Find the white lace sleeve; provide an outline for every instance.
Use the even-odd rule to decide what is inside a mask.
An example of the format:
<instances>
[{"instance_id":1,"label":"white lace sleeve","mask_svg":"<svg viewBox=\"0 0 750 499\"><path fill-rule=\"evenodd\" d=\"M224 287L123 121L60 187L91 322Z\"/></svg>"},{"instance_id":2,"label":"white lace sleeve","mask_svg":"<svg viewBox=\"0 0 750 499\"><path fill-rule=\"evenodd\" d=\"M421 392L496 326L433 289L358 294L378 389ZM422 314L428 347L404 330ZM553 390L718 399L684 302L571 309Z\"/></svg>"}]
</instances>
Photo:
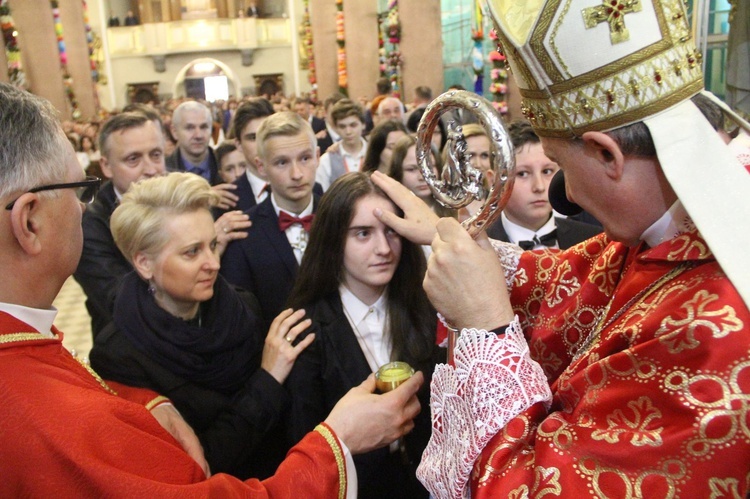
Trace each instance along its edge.
<instances>
[{"instance_id":1,"label":"white lace sleeve","mask_svg":"<svg viewBox=\"0 0 750 499\"><path fill-rule=\"evenodd\" d=\"M523 251L518 245L501 241L490 239L490 241L501 264L504 270L507 288L511 289L515 275L518 268L520 257Z\"/></svg>"},{"instance_id":2,"label":"white lace sleeve","mask_svg":"<svg viewBox=\"0 0 750 499\"><path fill-rule=\"evenodd\" d=\"M516 317L503 335L497 336L484 330L466 329L462 331L454 351L454 367L442 364L436 367L431 386L432 435L417 471L417 476L435 499L456 499L468 497L468 481L474 463L490 439L514 417L538 402L551 403L552 396L546 377L540 365L530 358L529 349Z\"/></svg>"}]
</instances>

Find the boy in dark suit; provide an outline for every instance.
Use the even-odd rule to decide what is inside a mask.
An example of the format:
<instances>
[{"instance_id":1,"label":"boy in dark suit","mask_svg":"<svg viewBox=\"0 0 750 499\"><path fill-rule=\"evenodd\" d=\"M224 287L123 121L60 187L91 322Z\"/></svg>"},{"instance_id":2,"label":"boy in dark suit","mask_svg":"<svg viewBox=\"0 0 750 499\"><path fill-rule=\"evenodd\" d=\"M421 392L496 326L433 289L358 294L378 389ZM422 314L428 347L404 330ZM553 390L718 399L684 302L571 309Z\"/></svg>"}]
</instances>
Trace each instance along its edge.
<instances>
[{"instance_id":1,"label":"boy in dark suit","mask_svg":"<svg viewBox=\"0 0 750 499\"><path fill-rule=\"evenodd\" d=\"M487 231L489 237L503 241L516 243L525 250L540 249L547 247L566 249L601 232L601 228L596 226L561 217L554 216L549 201L548 189L553 176L559 170L559 166L545 155L540 140L527 121L514 121L509 127L508 131L515 150L515 180L511 196L499 219Z\"/></svg>"},{"instance_id":2,"label":"boy in dark suit","mask_svg":"<svg viewBox=\"0 0 750 499\"><path fill-rule=\"evenodd\" d=\"M282 112L268 117L259 128L256 136L257 154L256 165L259 173L267 180L271 187L271 194L263 201L248 212L252 224L246 238L229 246L222 260L221 273L232 283L253 293L259 300L263 319L268 325L283 310L297 274L299 263L306 247L316 199L313 190L319 157L315 136L308 122L293 112Z\"/></svg>"}]
</instances>

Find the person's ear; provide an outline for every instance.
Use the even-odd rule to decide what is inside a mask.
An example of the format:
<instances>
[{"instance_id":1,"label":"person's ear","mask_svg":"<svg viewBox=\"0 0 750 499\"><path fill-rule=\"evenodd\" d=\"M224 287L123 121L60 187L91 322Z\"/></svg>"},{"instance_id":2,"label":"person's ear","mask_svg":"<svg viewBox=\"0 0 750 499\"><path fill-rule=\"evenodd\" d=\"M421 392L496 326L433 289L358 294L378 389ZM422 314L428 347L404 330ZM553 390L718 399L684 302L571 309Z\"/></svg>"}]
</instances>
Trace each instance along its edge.
<instances>
[{"instance_id":1,"label":"person's ear","mask_svg":"<svg viewBox=\"0 0 750 499\"><path fill-rule=\"evenodd\" d=\"M254 159L256 167L259 173L262 177L267 178L267 175L265 169L263 160L259 157L257 157Z\"/></svg>"},{"instance_id":2,"label":"person's ear","mask_svg":"<svg viewBox=\"0 0 750 499\"><path fill-rule=\"evenodd\" d=\"M105 156L101 156L100 161L100 168L105 178L112 179L113 177L112 169L109 164L108 160Z\"/></svg>"},{"instance_id":3,"label":"person's ear","mask_svg":"<svg viewBox=\"0 0 750 499\"><path fill-rule=\"evenodd\" d=\"M602 132L594 131L589 132L585 132L582 137L584 144L586 154L592 156L604 166L606 175L614 180L618 180L622 177L624 166L624 155L618 143L608 135Z\"/></svg>"},{"instance_id":4,"label":"person's ear","mask_svg":"<svg viewBox=\"0 0 750 499\"><path fill-rule=\"evenodd\" d=\"M154 262L152 257L143 252L137 252L133 259L133 265L140 277L147 281L153 277L154 273Z\"/></svg>"},{"instance_id":5,"label":"person's ear","mask_svg":"<svg viewBox=\"0 0 750 499\"><path fill-rule=\"evenodd\" d=\"M42 242L39 236L41 225L43 221L39 196L34 193L25 193L16 199L10 214L11 218L11 229L14 236L22 250L29 255L38 255L42 250Z\"/></svg>"}]
</instances>

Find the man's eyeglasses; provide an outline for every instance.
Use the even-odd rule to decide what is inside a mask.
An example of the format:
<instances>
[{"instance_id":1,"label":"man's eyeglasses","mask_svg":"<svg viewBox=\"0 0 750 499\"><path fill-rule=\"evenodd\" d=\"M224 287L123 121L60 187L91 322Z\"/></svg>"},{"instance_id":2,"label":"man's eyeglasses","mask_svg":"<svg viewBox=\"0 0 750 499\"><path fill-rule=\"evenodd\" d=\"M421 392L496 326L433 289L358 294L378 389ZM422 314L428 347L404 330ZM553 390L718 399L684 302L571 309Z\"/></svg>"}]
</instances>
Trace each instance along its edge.
<instances>
[{"instance_id":1,"label":"man's eyeglasses","mask_svg":"<svg viewBox=\"0 0 750 499\"><path fill-rule=\"evenodd\" d=\"M79 201L85 204L90 204L95 198L101 183L101 179L93 176L87 176L85 180L79 182L55 184L41 186L30 189L27 193L34 193L43 191L52 190L72 188L76 189L76 195ZM17 198L4 207L7 210L11 210L18 198Z\"/></svg>"}]
</instances>

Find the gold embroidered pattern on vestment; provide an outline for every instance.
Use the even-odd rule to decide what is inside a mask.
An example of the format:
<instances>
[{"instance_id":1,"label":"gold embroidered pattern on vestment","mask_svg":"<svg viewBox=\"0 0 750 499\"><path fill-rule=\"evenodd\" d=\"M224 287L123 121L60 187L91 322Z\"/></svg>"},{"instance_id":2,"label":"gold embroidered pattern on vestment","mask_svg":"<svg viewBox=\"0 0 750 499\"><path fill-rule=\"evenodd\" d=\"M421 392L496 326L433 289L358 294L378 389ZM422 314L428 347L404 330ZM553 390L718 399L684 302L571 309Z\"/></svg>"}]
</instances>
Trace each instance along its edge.
<instances>
[{"instance_id":1,"label":"gold embroidered pattern on vestment","mask_svg":"<svg viewBox=\"0 0 750 499\"><path fill-rule=\"evenodd\" d=\"M663 426L654 427L662 417L662 413L653 403L649 397L643 396L636 400L632 400L627 403L627 409L618 408L606 416L607 428L594 430L591 435L594 440L603 440L611 444L619 443L623 440L627 440L632 445L637 447L646 446L658 447L662 445L662 438Z\"/></svg>"},{"instance_id":2,"label":"gold embroidered pattern on vestment","mask_svg":"<svg viewBox=\"0 0 750 499\"><path fill-rule=\"evenodd\" d=\"M608 490L623 490L621 497L630 498L649 497L642 488L645 484L657 490L662 489L669 491L665 497L676 497L677 484L688 474L687 464L677 460L668 460L663 462L660 468L655 468L642 471L637 474L630 476L617 468L606 466L593 457L579 459L578 469L585 475L591 477L591 485L594 497L609 497ZM660 487L655 485L658 480L664 484ZM619 478L619 482L616 486L614 482L615 478ZM606 487L601 486L606 483Z\"/></svg>"},{"instance_id":3,"label":"gold embroidered pattern on vestment","mask_svg":"<svg viewBox=\"0 0 750 499\"><path fill-rule=\"evenodd\" d=\"M697 337L701 331L708 332L713 339L723 338L731 333L741 331L744 326L743 322L739 319L733 307L729 305L722 305L718 295L709 293L705 290L700 290L689 300L682 304L679 310L663 319L655 335L671 354L678 354L686 350L698 348L701 344Z\"/></svg>"},{"instance_id":4,"label":"gold embroidered pattern on vestment","mask_svg":"<svg viewBox=\"0 0 750 499\"><path fill-rule=\"evenodd\" d=\"M597 287L600 292L605 295L610 296L613 292L621 272L625 256L622 254L617 255L618 249L615 245L611 245L605 252L599 260L594 265L588 280Z\"/></svg>"},{"instance_id":5,"label":"gold embroidered pattern on vestment","mask_svg":"<svg viewBox=\"0 0 750 499\"><path fill-rule=\"evenodd\" d=\"M530 347L530 356L538 363L539 363L548 379L550 379L552 374L558 372L562 364L562 360L545 342L540 339L538 339L531 342Z\"/></svg>"},{"instance_id":6,"label":"gold embroidered pattern on vestment","mask_svg":"<svg viewBox=\"0 0 750 499\"><path fill-rule=\"evenodd\" d=\"M665 389L681 396L683 403L691 409L699 411L701 415L698 421L697 436L689 440L685 443L688 454L694 457L710 459L716 449L720 449L738 440L750 441L750 429L746 423L750 418L750 396L747 392L746 381L750 376L750 361L743 361L732 367L729 374L693 373L678 370L668 374L665 379Z\"/></svg>"},{"instance_id":7,"label":"gold embroidered pattern on vestment","mask_svg":"<svg viewBox=\"0 0 750 499\"><path fill-rule=\"evenodd\" d=\"M714 477L709 480L709 488L712 498L721 498L725 497L730 498L739 498L741 497L739 480L731 477L724 479Z\"/></svg>"},{"instance_id":8,"label":"gold embroidered pattern on vestment","mask_svg":"<svg viewBox=\"0 0 750 499\"><path fill-rule=\"evenodd\" d=\"M551 308L559 304L564 300L574 295L581 287L580 282L572 270L570 262L564 261L556 268L552 282L557 283L548 289L545 299L547 306Z\"/></svg>"},{"instance_id":9,"label":"gold embroidered pattern on vestment","mask_svg":"<svg viewBox=\"0 0 750 499\"><path fill-rule=\"evenodd\" d=\"M694 235L687 233L674 238L672 245L674 247L669 253L667 257L667 261L682 261L690 259L699 260L703 260L708 258L712 255L710 250L707 246L704 241L695 238Z\"/></svg>"}]
</instances>

